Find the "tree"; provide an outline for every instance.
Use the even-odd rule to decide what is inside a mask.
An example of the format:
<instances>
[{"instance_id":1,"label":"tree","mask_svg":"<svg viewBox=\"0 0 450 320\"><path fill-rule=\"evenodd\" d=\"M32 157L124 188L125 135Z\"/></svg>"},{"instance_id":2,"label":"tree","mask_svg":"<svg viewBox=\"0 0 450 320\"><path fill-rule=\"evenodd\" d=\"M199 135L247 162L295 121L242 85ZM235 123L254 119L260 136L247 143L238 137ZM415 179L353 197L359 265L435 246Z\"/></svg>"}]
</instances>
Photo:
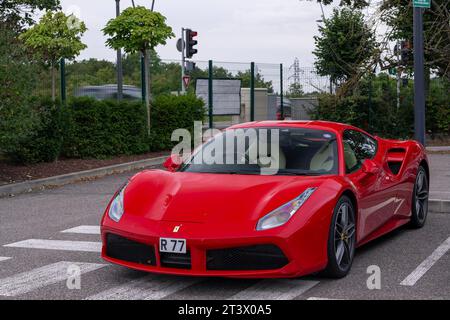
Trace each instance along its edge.
<instances>
[{"instance_id":1,"label":"tree","mask_svg":"<svg viewBox=\"0 0 450 320\"><path fill-rule=\"evenodd\" d=\"M425 10L424 15L424 43L425 63L427 67L432 69L437 70L438 74L450 80L450 1L446 0L432 0L430 9ZM381 20L387 24L392 30L388 34L387 40L391 41L406 40L413 44L413 11L410 5L410 0L387 0L382 3L380 10ZM413 61L411 60L410 68L412 68Z\"/></svg>"},{"instance_id":2,"label":"tree","mask_svg":"<svg viewBox=\"0 0 450 320\"><path fill-rule=\"evenodd\" d=\"M273 85L272 81L265 81L264 77L258 72L255 75L255 88L267 88L268 92L269 93L273 93ZM247 70L244 72L239 71L236 76L236 78L238 78L242 80L242 87L246 87L249 88L251 83L251 70Z\"/></svg>"},{"instance_id":3,"label":"tree","mask_svg":"<svg viewBox=\"0 0 450 320\"><path fill-rule=\"evenodd\" d=\"M52 100L55 101L56 97L56 66L59 60L64 59L73 60L81 51L87 47L81 40L82 36L87 29L84 22L80 21L72 15L68 16L61 12L54 13L49 11L40 19L39 23L29 29L19 36L23 40L25 45L32 50L35 56L43 61L46 65L50 66L52 81Z\"/></svg>"},{"instance_id":4,"label":"tree","mask_svg":"<svg viewBox=\"0 0 450 320\"><path fill-rule=\"evenodd\" d=\"M376 52L376 43L374 33L364 21L363 13L347 8L341 9L334 9L332 17L324 21L324 26L319 27L320 35L314 37L316 48L313 53L316 57L315 65L319 75L326 76L330 76L332 82L342 81L346 81L360 70L364 69L364 65Z\"/></svg>"},{"instance_id":5,"label":"tree","mask_svg":"<svg viewBox=\"0 0 450 320\"><path fill-rule=\"evenodd\" d=\"M7 25L11 28L16 31L20 31L20 29L27 25L34 24L33 16L36 10L55 10L59 9L60 5L60 0L0 0L0 19L1 23Z\"/></svg>"},{"instance_id":6,"label":"tree","mask_svg":"<svg viewBox=\"0 0 450 320\"><path fill-rule=\"evenodd\" d=\"M166 24L166 18L161 14L150 10L142 6L128 8L121 13L118 17L109 21L103 31L108 38L106 43L110 47L116 50L123 48L127 54L131 54L139 52L143 55L144 59L146 86L145 90L146 94L147 117L148 133L150 136L151 121L150 117L151 107L151 93L149 57L149 50L153 50L159 45L164 45L168 39L175 36L171 27Z\"/></svg>"},{"instance_id":7,"label":"tree","mask_svg":"<svg viewBox=\"0 0 450 320\"><path fill-rule=\"evenodd\" d=\"M293 83L289 86L288 97L291 98L299 98L305 95L304 94L304 93L302 85L299 83Z\"/></svg>"},{"instance_id":8,"label":"tree","mask_svg":"<svg viewBox=\"0 0 450 320\"><path fill-rule=\"evenodd\" d=\"M363 0L341 0L339 5L342 6L353 7L351 8L361 9L366 7L369 5L369 1ZM317 0L317 2L320 2L326 5L334 4L333 3L334 0Z\"/></svg>"}]
</instances>

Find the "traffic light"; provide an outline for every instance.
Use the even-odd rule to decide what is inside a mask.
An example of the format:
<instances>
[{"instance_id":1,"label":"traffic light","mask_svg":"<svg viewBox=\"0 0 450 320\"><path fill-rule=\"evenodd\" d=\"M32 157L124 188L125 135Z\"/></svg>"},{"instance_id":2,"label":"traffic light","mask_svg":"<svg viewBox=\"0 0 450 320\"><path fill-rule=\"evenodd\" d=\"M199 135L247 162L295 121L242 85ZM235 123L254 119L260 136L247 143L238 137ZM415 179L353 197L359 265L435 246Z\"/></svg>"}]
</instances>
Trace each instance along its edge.
<instances>
[{"instance_id":1,"label":"traffic light","mask_svg":"<svg viewBox=\"0 0 450 320\"><path fill-rule=\"evenodd\" d=\"M188 72L192 72L196 70L196 63L191 61L186 61L185 70Z\"/></svg>"},{"instance_id":2,"label":"traffic light","mask_svg":"<svg viewBox=\"0 0 450 320\"><path fill-rule=\"evenodd\" d=\"M187 42L186 49L186 57L188 58L192 58L196 53L197 55L198 51L195 47L198 43L198 41L194 38L196 38L198 34L196 31L192 31L191 29L186 29L186 44Z\"/></svg>"},{"instance_id":3,"label":"traffic light","mask_svg":"<svg viewBox=\"0 0 450 320\"><path fill-rule=\"evenodd\" d=\"M412 47L410 42L408 41L402 41L401 44L401 50L400 55L401 53L401 59L400 63L401 65L405 66L409 65L412 60Z\"/></svg>"}]
</instances>

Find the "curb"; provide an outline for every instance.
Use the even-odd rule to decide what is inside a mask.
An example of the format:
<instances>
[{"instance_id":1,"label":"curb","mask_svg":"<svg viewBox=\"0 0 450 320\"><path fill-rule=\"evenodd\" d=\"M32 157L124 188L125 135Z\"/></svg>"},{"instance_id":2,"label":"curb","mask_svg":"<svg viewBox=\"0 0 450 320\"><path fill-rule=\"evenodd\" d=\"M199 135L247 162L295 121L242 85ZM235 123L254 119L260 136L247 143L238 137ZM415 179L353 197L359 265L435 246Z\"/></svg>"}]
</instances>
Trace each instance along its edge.
<instances>
[{"instance_id":1,"label":"curb","mask_svg":"<svg viewBox=\"0 0 450 320\"><path fill-rule=\"evenodd\" d=\"M4 186L0 186L0 198L18 194L26 193L39 190L43 190L47 188L58 187L85 180L90 180L114 174L122 173L135 170L143 169L147 167L163 164L167 157L163 156L161 157L120 164L73 173L40 179L23 182Z\"/></svg>"},{"instance_id":2,"label":"curb","mask_svg":"<svg viewBox=\"0 0 450 320\"><path fill-rule=\"evenodd\" d=\"M430 199L429 201L428 208L430 212L437 213L443 213L450 214L450 200L438 200Z\"/></svg>"}]
</instances>

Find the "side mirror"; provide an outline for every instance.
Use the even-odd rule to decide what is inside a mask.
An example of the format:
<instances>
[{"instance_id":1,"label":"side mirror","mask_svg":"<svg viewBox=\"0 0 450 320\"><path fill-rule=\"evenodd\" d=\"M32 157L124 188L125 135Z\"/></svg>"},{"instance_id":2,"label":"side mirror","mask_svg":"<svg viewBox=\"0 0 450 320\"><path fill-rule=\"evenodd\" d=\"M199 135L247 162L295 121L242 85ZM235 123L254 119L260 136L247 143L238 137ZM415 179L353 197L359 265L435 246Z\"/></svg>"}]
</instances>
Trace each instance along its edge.
<instances>
[{"instance_id":1,"label":"side mirror","mask_svg":"<svg viewBox=\"0 0 450 320\"><path fill-rule=\"evenodd\" d=\"M363 162L362 167L362 172L369 175L374 175L378 173L380 169L380 168L376 162L370 159L367 159Z\"/></svg>"},{"instance_id":2,"label":"side mirror","mask_svg":"<svg viewBox=\"0 0 450 320\"><path fill-rule=\"evenodd\" d=\"M181 157L177 154L171 154L163 164L166 169L171 172L175 172L176 171L181 167L182 161Z\"/></svg>"}]
</instances>

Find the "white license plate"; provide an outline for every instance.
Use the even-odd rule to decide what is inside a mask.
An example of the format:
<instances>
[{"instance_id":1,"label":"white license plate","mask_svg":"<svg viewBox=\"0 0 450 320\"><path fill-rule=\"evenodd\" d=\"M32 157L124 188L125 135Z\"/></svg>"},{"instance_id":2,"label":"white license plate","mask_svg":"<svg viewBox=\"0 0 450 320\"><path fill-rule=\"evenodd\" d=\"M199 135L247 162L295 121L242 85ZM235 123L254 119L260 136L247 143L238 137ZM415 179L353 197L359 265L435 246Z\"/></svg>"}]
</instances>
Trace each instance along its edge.
<instances>
[{"instance_id":1,"label":"white license plate","mask_svg":"<svg viewBox=\"0 0 450 320\"><path fill-rule=\"evenodd\" d=\"M160 252L169 253L187 254L186 244L186 240L184 239L163 238L160 238L159 245L159 250Z\"/></svg>"}]
</instances>

